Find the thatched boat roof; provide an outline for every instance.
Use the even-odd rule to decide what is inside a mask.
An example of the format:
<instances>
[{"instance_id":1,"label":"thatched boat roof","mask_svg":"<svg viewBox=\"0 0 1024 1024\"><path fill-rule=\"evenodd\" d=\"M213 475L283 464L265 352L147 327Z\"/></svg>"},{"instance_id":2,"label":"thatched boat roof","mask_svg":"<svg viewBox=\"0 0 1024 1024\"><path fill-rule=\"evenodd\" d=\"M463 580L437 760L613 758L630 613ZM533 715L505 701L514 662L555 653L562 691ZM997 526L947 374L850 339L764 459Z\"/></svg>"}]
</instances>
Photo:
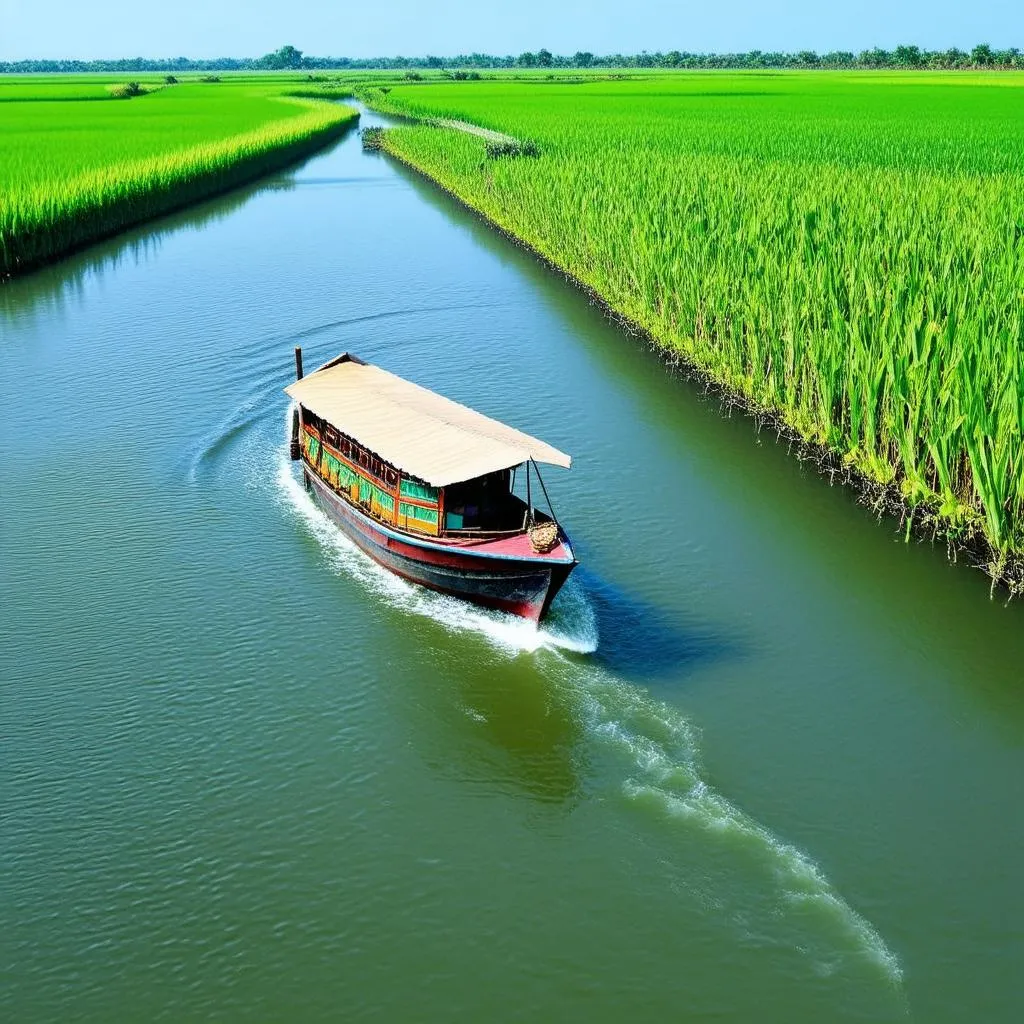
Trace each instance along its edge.
<instances>
[{"instance_id":1,"label":"thatched boat roof","mask_svg":"<svg viewBox=\"0 0 1024 1024\"><path fill-rule=\"evenodd\" d=\"M513 467L531 460L568 468L572 458L540 440L346 353L284 389L292 399L400 470L435 487L442 487Z\"/></svg>"}]
</instances>

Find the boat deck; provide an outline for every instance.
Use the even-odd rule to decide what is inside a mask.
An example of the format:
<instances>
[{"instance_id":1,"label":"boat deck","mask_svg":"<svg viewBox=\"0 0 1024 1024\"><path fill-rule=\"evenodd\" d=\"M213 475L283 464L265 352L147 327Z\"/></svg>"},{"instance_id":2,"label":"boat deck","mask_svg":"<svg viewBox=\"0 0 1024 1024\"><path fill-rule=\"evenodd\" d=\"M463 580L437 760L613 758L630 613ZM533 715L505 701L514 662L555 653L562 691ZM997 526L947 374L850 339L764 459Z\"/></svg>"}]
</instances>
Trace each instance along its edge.
<instances>
[{"instance_id":1,"label":"boat deck","mask_svg":"<svg viewBox=\"0 0 1024 1024\"><path fill-rule=\"evenodd\" d=\"M562 539L551 551L540 553L535 551L527 534L522 534L489 540L475 540L471 538L440 538L441 542L462 548L469 548L492 555L499 555L512 558L537 559L549 559L555 561L566 561L575 557Z\"/></svg>"}]
</instances>

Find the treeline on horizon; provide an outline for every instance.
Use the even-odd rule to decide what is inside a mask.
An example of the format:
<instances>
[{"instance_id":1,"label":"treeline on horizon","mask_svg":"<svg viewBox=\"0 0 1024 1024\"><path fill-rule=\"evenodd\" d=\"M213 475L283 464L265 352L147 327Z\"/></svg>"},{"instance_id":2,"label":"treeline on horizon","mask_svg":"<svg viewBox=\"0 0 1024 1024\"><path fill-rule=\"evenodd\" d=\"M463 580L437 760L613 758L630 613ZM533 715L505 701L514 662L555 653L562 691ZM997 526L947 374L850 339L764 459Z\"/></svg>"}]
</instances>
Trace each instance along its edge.
<instances>
[{"instance_id":1,"label":"treeline on horizon","mask_svg":"<svg viewBox=\"0 0 1024 1024\"><path fill-rule=\"evenodd\" d=\"M166 59L133 58L106 60L26 60L0 63L0 73L123 72L184 72L290 70L385 70L554 68L558 69L609 68L749 69L847 69L1024 70L1024 54L1018 48L996 49L982 42L968 51L955 48L931 51L914 45L901 45L890 51L878 47L856 53L849 51L832 51L820 54L814 51L776 52L753 50L742 54L693 53L676 50L650 53L597 55L580 50L571 56L554 54L545 49L504 56L476 53L453 56L351 58L347 57L309 57L291 45L257 58L221 58L198 61L183 57Z\"/></svg>"}]
</instances>

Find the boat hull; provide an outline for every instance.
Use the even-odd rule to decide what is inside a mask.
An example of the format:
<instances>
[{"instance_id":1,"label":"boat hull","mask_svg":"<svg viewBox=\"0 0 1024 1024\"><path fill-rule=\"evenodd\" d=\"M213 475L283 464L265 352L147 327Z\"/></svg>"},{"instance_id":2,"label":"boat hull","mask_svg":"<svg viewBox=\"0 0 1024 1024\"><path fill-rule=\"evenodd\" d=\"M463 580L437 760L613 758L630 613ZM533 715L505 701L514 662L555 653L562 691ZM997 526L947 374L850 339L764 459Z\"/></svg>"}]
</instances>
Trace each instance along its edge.
<instances>
[{"instance_id":1,"label":"boat hull","mask_svg":"<svg viewBox=\"0 0 1024 1024\"><path fill-rule=\"evenodd\" d=\"M486 556L469 548L426 543L379 528L374 521L337 494L317 476L303 466L305 484L329 518L359 547L379 564L403 578L436 591L537 622L546 614L552 601L577 563L572 561Z\"/></svg>"}]
</instances>

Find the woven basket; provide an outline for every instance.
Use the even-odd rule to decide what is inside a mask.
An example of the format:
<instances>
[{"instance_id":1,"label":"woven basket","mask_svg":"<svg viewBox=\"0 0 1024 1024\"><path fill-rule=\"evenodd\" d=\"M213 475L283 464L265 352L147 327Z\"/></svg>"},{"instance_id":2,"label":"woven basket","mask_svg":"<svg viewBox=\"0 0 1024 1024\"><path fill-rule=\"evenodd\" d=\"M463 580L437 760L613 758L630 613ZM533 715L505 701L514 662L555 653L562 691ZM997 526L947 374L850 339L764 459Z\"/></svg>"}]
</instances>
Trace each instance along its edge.
<instances>
[{"instance_id":1,"label":"woven basket","mask_svg":"<svg viewBox=\"0 0 1024 1024\"><path fill-rule=\"evenodd\" d=\"M558 526L553 522L546 522L531 526L528 532L532 548L538 553L547 553L557 545L559 538Z\"/></svg>"}]
</instances>

